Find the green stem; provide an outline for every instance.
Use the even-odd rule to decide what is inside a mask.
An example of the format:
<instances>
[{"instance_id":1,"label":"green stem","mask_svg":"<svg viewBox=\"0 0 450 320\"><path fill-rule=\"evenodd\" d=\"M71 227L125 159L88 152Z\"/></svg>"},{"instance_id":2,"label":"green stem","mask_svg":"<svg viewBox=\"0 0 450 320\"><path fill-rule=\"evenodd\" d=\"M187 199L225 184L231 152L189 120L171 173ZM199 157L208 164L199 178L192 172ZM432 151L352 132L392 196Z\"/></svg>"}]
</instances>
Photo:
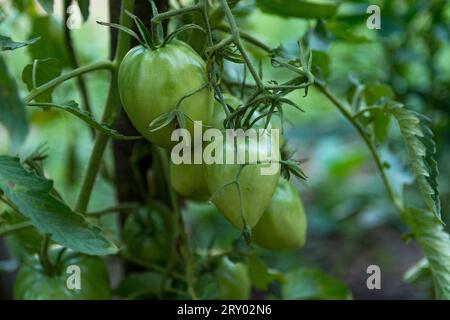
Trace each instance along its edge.
<instances>
[{"instance_id":1,"label":"green stem","mask_svg":"<svg viewBox=\"0 0 450 320\"><path fill-rule=\"evenodd\" d=\"M64 82L73 78L78 77L83 74L89 73L97 70L106 69L111 71L115 70L115 64L109 61L103 61L101 62L97 62L90 65L84 66L69 72L54 79L39 87L32 90L28 96L24 98L24 102L27 104L34 100L37 97L43 94L49 90L54 88Z\"/></svg>"},{"instance_id":2,"label":"green stem","mask_svg":"<svg viewBox=\"0 0 450 320\"><path fill-rule=\"evenodd\" d=\"M48 251L50 240L50 236L47 234L43 236L39 258L42 266L44 270L47 274L51 274L53 271L53 266L50 260L48 255Z\"/></svg>"},{"instance_id":3,"label":"green stem","mask_svg":"<svg viewBox=\"0 0 450 320\"><path fill-rule=\"evenodd\" d=\"M186 264L186 279L188 287L188 291L193 300L197 300L198 298L195 291L195 262L193 257L192 250L189 244L189 239L184 222L182 215L178 197L173 188L168 184L169 195L173 210L178 220L180 228L179 227L180 238L182 245L181 251ZM156 149L163 165L164 165L163 169L165 178L165 181L170 181L170 175L169 168L168 164L170 160L165 150L156 147Z\"/></svg>"},{"instance_id":4,"label":"green stem","mask_svg":"<svg viewBox=\"0 0 450 320\"><path fill-rule=\"evenodd\" d=\"M391 185L387 177L383 163L374 145L370 139L366 134L364 130L354 118L352 114L348 110L346 106L335 96L322 84L319 82L315 82L316 88L330 100L338 109L343 115L352 125L357 131L369 149L371 154L382 177L385 186L391 200L396 207L401 211L403 211L403 205L400 200L395 194Z\"/></svg>"},{"instance_id":5,"label":"green stem","mask_svg":"<svg viewBox=\"0 0 450 320\"><path fill-rule=\"evenodd\" d=\"M75 207L75 211L85 215L97 175L99 170L109 137L103 134L99 133L96 137L86 171L83 178L80 190ZM101 121L111 126L116 122L120 111L120 98L118 94L117 75L117 70L114 70L111 81L107 100ZM128 51L130 47L130 37L127 33L121 32L119 33L115 61L115 65L120 65L121 61ZM134 0L124 0L122 2L120 22L121 26L130 27L132 23L132 19L125 12L125 10L132 12L134 11Z\"/></svg>"}]
</instances>

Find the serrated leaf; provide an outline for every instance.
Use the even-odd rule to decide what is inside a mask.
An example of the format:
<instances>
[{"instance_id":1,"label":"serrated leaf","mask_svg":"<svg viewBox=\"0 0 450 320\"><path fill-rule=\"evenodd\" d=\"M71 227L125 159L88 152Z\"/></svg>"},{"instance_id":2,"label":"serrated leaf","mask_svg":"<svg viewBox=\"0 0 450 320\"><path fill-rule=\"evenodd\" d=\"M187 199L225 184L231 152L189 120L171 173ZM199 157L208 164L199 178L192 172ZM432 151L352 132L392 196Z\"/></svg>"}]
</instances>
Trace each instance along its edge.
<instances>
[{"instance_id":1,"label":"serrated leaf","mask_svg":"<svg viewBox=\"0 0 450 320\"><path fill-rule=\"evenodd\" d=\"M295 0L256 0L256 5L265 13L278 15L282 17L290 17L307 19L324 18L328 18L336 14L338 6L334 3L329 2L325 3L319 3L311 1Z\"/></svg>"},{"instance_id":2,"label":"serrated leaf","mask_svg":"<svg viewBox=\"0 0 450 320\"><path fill-rule=\"evenodd\" d=\"M411 229L415 238L420 245L428 261L432 274L437 299L450 300L450 236L444 229L440 221L428 211L413 208L409 208L402 213L402 217Z\"/></svg>"},{"instance_id":3,"label":"serrated leaf","mask_svg":"<svg viewBox=\"0 0 450 320\"><path fill-rule=\"evenodd\" d=\"M41 60L35 60L32 64L28 64L24 69L22 73L22 78L23 82L27 85L28 90L32 91L34 89L52 80L61 75L62 71L62 64L59 60L52 58ZM52 94L53 90L47 90L45 93L36 98L36 102L52 102Z\"/></svg>"},{"instance_id":4,"label":"serrated leaf","mask_svg":"<svg viewBox=\"0 0 450 320\"><path fill-rule=\"evenodd\" d=\"M74 101L70 101L59 104L49 103L32 103L28 105L32 107L53 108L59 109L70 113L76 116L98 131L115 139L122 140L134 140L141 139L143 136L127 136L122 134L111 128L105 124L97 122L92 116L91 114L83 110L79 109L78 104Z\"/></svg>"},{"instance_id":5,"label":"serrated leaf","mask_svg":"<svg viewBox=\"0 0 450 320\"><path fill-rule=\"evenodd\" d=\"M441 210L438 187L438 180L437 182L438 172L437 163L434 157L436 152L436 148L431 129L428 126L430 120L424 116L414 111L409 110L403 107L403 105L396 103L391 103L386 109L393 115L398 122L402 136L407 148L408 158L424 201L427 206L435 215L439 219L441 219Z\"/></svg>"},{"instance_id":6,"label":"serrated leaf","mask_svg":"<svg viewBox=\"0 0 450 320\"><path fill-rule=\"evenodd\" d=\"M13 50L15 50L35 43L41 38L35 38L22 42L18 42L12 41L12 39L8 37L0 35L0 51Z\"/></svg>"},{"instance_id":7,"label":"serrated leaf","mask_svg":"<svg viewBox=\"0 0 450 320\"><path fill-rule=\"evenodd\" d=\"M0 55L0 122L5 126L9 133L12 145L15 148L19 146L25 139L28 133L28 120L25 108L19 95L17 85L14 79L9 73L6 65L2 57Z\"/></svg>"},{"instance_id":8,"label":"serrated leaf","mask_svg":"<svg viewBox=\"0 0 450 320\"><path fill-rule=\"evenodd\" d=\"M41 234L50 234L52 239L56 242L64 246L79 252L92 255L105 255L117 253L117 248L113 243L102 236L101 231L98 227L88 222L85 217L72 211L67 205L52 195L53 182L26 170L21 164L18 158L6 156L0 156L0 188L5 195L30 222L38 229Z\"/></svg>"},{"instance_id":9,"label":"serrated leaf","mask_svg":"<svg viewBox=\"0 0 450 320\"><path fill-rule=\"evenodd\" d=\"M287 275L286 283L282 287L282 298L290 300L295 299L315 299L338 300L347 300L351 298L351 293L346 284L338 280L327 275L320 270L302 268L289 272Z\"/></svg>"}]
</instances>

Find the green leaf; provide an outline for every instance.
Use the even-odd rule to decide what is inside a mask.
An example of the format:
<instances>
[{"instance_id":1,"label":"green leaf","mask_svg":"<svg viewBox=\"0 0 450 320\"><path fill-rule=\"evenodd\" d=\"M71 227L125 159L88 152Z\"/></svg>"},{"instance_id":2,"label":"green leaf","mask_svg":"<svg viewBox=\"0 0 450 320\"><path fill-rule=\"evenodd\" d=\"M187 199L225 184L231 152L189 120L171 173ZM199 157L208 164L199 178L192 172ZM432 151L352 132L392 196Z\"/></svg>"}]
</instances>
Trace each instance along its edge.
<instances>
[{"instance_id":1,"label":"green leaf","mask_svg":"<svg viewBox=\"0 0 450 320\"><path fill-rule=\"evenodd\" d=\"M311 269L302 268L289 272L287 275L286 283L282 287L282 299L317 299L338 300L351 299L351 294L347 286L342 282L327 275L319 270Z\"/></svg>"},{"instance_id":2,"label":"green leaf","mask_svg":"<svg viewBox=\"0 0 450 320\"><path fill-rule=\"evenodd\" d=\"M33 225L38 229L41 234L50 234L54 241L64 246L79 252L92 255L102 255L113 254L117 252L117 248L113 243L102 236L100 228L88 222L84 216L74 212L64 203L52 195L53 182L37 175L33 172L27 171L20 163L19 159L7 156L0 156L0 188L8 199L15 205L21 214L28 218Z\"/></svg>"},{"instance_id":3,"label":"green leaf","mask_svg":"<svg viewBox=\"0 0 450 320\"><path fill-rule=\"evenodd\" d=\"M22 42L15 42L11 40L11 38L0 35L0 51L13 50L15 50L35 43L41 38L35 38Z\"/></svg>"},{"instance_id":4,"label":"green leaf","mask_svg":"<svg viewBox=\"0 0 450 320\"><path fill-rule=\"evenodd\" d=\"M52 58L41 60L35 60L32 64L28 64L24 69L22 73L22 80L27 86L30 91L52 80L61 75L62 71L62 65L60 61L56 59ZM52 102L52 94L53 90L48 90L43 94L36 98L36 102Z\"/></svg>"},{"instance_id":5,"label":"green leaf","mask_svg":"<svg viewBox=\"0 0 450 320\"><path fill-rule=\"evenodd\" d=\"M328 2L326 3L319 3L311 1L293 0L256 0L256 5L265 13L278 15L282 17L291 17L307 19L324 18L328 18L336 14L338 6L336 4Z\"/></svg>"},{"instance_id":6,"label":"green leaf","mask_svg":"<svg viewBox=\"0 0 450 320\"><path fill-rule=\"evenodd\" d=\"M83 21L87 21L89 17L90 11L89 13L90 0L78 0L78 4L83 18Z\"/></svg>"},{"instance_id":7,"label":"green leaf","mask_svg":"<svg viewBox=\"0 0 450 320\"><path fill-rule=\"evenodd\" d=\"M47 13L51 14L53 13L54 1L52 0L37 0Z\"/></svg>"},{"instance_id":8,"label":"green leaf","mask_svg":"<svg viewBox=\"0 0 450 320\"><path fill-rule=\"evenodd\" d=\"M263 290L267 290L269 285L275 281L284 282L285 278L283 274L278 271L268 268L266 264L260 259L256 256L252 256L249 260L249 272L251 280L256 289Z\"/></svg>"},{"instance_id":9,"label":"green leaf","mask_svg":"<svg viewBox=\"0 0 450 320\"><path fill-rule=\"evenodd\" d=\"M430 120L424 116L414 111L409 110L405 108L401 104L391 102L386 109L393 115L398 122L402 136L407 148L408 158L424 201L427 206L435 215L440 221L441 217L441 210L437 180L438 174L437 162L434 158L436 152L436 148L431 129L428 126Z\"/></svg>"},{"instance_id":10,"label":"green leaf","mask_svg":"<svg viewBox=\"0 0 450 320\"><path fill-rule=\"evenodd\" d=\"M416 239L420 245L428 261L432 274L437 299L450 299L450 236L444 229L439 220L428 211L413 208L409 208L402 213L402 217L411 229Z\"/></svg>"},{"instance_id":11,"label":"green leaf","mask_svg":"<svg viewBox=\"0 0 450 320\"><path fill-rule=\"evenodd\" d=\"M2 57L0 55L0 122L5 126L9 133L11 140L12 146L15 147L19 146L25 139L28 133L28 120L24 105L19 95L17 85L15 81L8 71L5 63Z\"/></svg>"},{"instance_id":12,"label":"green leaf","mask_svg":"<svg viewBox=\"0 0 450 320\"><path fill-rule=\"evenodd\" d=\"M122 140L134 140L141 139L143 136L127 136L122 134L111 128L105 124L97 122L90 113L79 109L78 104L74 101L70 101L58 104L52 103L32 103L28 105L32 107L53 108L59 109L70 113L76 116L85 122L89 125L102 133L111 137L115 139Z\"/></svg>"}]
</instances>

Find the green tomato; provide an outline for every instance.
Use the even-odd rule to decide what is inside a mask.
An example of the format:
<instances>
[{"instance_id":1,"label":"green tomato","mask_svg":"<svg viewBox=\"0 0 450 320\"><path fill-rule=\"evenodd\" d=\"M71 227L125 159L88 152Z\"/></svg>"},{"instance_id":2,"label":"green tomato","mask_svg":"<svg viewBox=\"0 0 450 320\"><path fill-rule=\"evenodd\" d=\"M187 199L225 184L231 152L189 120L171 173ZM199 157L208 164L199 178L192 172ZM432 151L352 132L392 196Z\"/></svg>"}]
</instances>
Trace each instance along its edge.
<instances>
[{"instance_id":1,"label":"green tomato","mask_svg":"<svg viewBox=\"0 0 450 320\"><path fill-rule=\"evenodd\" d=\"M184 197L195 200L202 201L208 200L210 196L207 185L205 174L205 165L201 164L183 164L175 165L171 160L170 165L170 180L171 184L175 191Z\"/></svg>"},{"instance_id":2,"label":"green tomato","mask_svg":"<svg viewBox=\"0 0 450 320\"><path fill-rule=\"evenodd\" d=\"M119 71L118 84L120 96L125 109L134 126L147 139L158 146L169 148L177 143L171 141L171 134L176 128L174 121L154 132L150 132L149 127L150 123L160 116L174 110L181 99L208 83L205 63L191 47L180 41L175 40L163 47L153 50L140 46L131 49L122 61ZM212 117L214 100L211 92L207 86L200 91L184 99L180 105L180 109L188 118L186 122L187 128L193 137L194 129L193 121L202 121L204 125L209 125Z\"/></svg>"},{"instance_id":3,"label":"green tomato","mask_svg":"<svg viewBox=\"0 0 450 320\"><path fill-rule=\"evenodd\" d=\"M249 227L254 227L257 223L268 206L276 188L280 173L280 165L258 163L245 165L242 170L238 179L242 198L242 206L237 186L238 185L229 183L235 181L241 169L242 164L227 164L225 160L223 164L216 163L206 166L206 174L208 186L213 202L221 212L233 225L239 229L243 229L243 217L244 217ZM229 153L247 155L247 160L250 158L256 159L258 154L258 145L247 140L245 143L236 144L235 149L235 139L226 139L224 136L224 161ZM270 166L275 166L274 174L262 174L262 169ZM241 214L241 207L244 215ZM279 160L279 155L272 155L278 157Z\"/></svg>"},{"instance_id":4,"label":"green tomato","mask_svg":"<svg viewBox=\"0 0 450 320\"><path fill-rule=\"evenodd\" d=\"M171 242L167 227L163 217L164 213L154 208L142 209L129 216L124 224L123 237L127 252L134 257L147 262L153 262L157 263L164 262L169 256L171 252Z\"/></svg>"},{"instance_id":5,"label":"green tomato","mask_svg":"<svg viewBox=\"0 0 450 320\"><path fill-rule=\"evenodd\" d=\"M263 247L272 250L281 250L296 249L302 247L306 241L307 223L307 219L302 202L295 188L286 180L281 178L276 189L275 193L269 206L264 213L261 219L252 231L252 238L254 242Z\"/></svg>"},{"instance_id":6,"label":"green tomato","mask_svg":"<svg viewBox=\"0 0 450 320\"><path fill-rule=\"evenodd\" d=\"M11 249L14 255L21 259L23 256L27 256L30 254L38 253L40 249L41 245L42 237L35 227L30 227L25 229L17 231L11 234L6 237L9 249ZM8 225L16 225L28 221L22 215L16 212L12 211L4 211L0 216L0 222L2 221Z\"/></svg>"},{"instance_id":7,"label":"green tomato","mask_svg":"<svg viewBox=\"0 0 450 320\"><path fill-rule=\"evenodd\" d=\"M78 254L72 251L66 250L63 254L59 262L51 272L44 271L37 255L29 256L28 260L23 263L20 268L17 275L14 290L14 297L18 300L106 300L111 298L108 272L104 262L101 258L93 256ZM71 266L75 266L79 267L80 289L69 289L68 284L71 283L71 277L77 276L70 271ZM63 248L55 247L50 250L49 257L54 264L57 260L56 258Z\"/></svg>"},{"instance_id":8,"label":"green tomato","mask_svg":"<svg viewBox=\"0 0 450 320\"><path fill-rule=\"evenodd\" d=\"M221 299L226 300L246 300L250 298L251 290L251 282L248 269L245 264L240 262L234 263L227 258L228 257L223 257L219 262L219 264L216 270L216 275L219 288L219 295Z\"/></svg>"}]
</instances>

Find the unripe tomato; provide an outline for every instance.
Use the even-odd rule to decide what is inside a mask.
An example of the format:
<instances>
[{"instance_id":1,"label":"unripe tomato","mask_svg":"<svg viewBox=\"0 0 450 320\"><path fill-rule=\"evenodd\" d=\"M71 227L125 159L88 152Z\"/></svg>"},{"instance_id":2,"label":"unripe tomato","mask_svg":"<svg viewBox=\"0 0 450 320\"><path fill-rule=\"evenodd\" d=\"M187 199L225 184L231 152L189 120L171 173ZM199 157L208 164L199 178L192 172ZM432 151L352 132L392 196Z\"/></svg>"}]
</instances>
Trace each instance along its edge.
<instances>
[{"instance_id":1,"label":"unripe tomato","mask_svg":"<svg viewBox=\"0 0 450 320\"><path fill-rule=\"evenodd\" d=\"M248 269L245 264L240 262L234 263L227 258L228 257L223 257L219 262L216 272L217 281L219 286L219 293L220 299L227 300L246 300L250 298L251 290L251 282Z\"/></svg>"},{"instance_id":2,"label":"unripe tomato","mask_svg":"<svg viewBox=\"0 0 450 320\"><path fill-rule=\"evenodd\" d=\"M138 46L130 50L121 63L119 71L118 84L120 96L125 109L134 126L147 139L158 146L169 148L177 142L171 142L171 135L176 126L174 121L154 132L150 132L149 127L150 123L160 116L175 109L180 99L200 88L208 83L205 63L191 47L180 41L175 40L165 46L154 50L149 49L142 46ZM179 110L195 121L202 121L204 125L209 125L212 117L214 98L208 86L200 91L186 98L181 102ZM187 128L193 137L193 124L191 120L186 119Z\"/></svg>"},{"instance_id":3,"label":"unripe tomato","mask_svg":"<svg viewBox=\"0 0 450 320\"><path fill-rule=\"evenodd\" d=\"M275 190L280 174L280 164L257 163L251 164L247 162L249 158L257 158L258 152L258 146L255 141L247 141L244 143L236 144L236 149L234 139L226 139L224 136L224 164L215 163L206 166L206 176L209 190L212 196L212 201L226 218L235 226L241 230L243 227L243 221L241 213L241 203L238 189L236 184L228 185L230 182L235 181L242 165L237 163L231 164L226 163L226 155L230 153L238 154L247 154L246 164L242 170L238 180L240 184L240 189L242 197L242 208L245 219L249 227L254 227L261 217L264 211L268 206ZM266 168L272 165L275 169L274 174L269 174L263 175L261 169ZM278 154L272 156L279 160L279 150L277 149ZM269 146L263 144L260 148Z\"/></svg>"},{"instance_id":4,"label":"unripe tomato","mask_svg":"<svg viewBox=\"0 0 450 320\"><path fill-rule=\"evenodd\" d=\"M74 253L74 252L67 249L52 272L45 271L42 266L37 255L30 256L29 259L22 264L17 275L14 290L14 297L18 300L105 300L110 299L111 293L110 294L109 277L105 264L101 258ZM70 268L72 266L79 267L80 289L69 289L70 277L76 275L71 273ZM53 263L56 263L56 259L62 247L55 247L50 250L49 257Z\"/></svg>"},{"instance_id":5,"label":"unripe tomato","mask_svg":"<svg viewBox=\"0 0 450 320\"><path fill-rule=\"evenodd\" d=\"M129 216L125 223L123 233L123 240L126 246L126 251L133 256L143 261L152 262L163 262L169 257L171 250L171 240L168 234L165 222L162 215L165 214L155 208L148 209L142 209Z\"/></svg>"},{"instance_id":6,"label":"unripe tomato","mask_svg":"<svg viewBox=\"0 0 450 320\"><path fill-rule=\"evenodd\" d=\"M183 164L175 165L171 160L170 165L170 180L171 184L175 191L184 197L195 200L202 201L208 200L210 196L207 185L205 174L206 169L204 164Z\"/></svg>"},{"instance_id":7,"label":"unripe tomato","mask_svg":"<svg viewBox=\"0 0 450 320\"><path fill-rule=\"evenodd\" d=\"M300 248L304 245L306 239L307 225L307 219L302 202L296 190L287 180L280 178L279 182L269 206L265 211L261 219L252 231L252 237L253 241L262 247L273 250L284 250Z\"/></svg>"}]
</instances>

